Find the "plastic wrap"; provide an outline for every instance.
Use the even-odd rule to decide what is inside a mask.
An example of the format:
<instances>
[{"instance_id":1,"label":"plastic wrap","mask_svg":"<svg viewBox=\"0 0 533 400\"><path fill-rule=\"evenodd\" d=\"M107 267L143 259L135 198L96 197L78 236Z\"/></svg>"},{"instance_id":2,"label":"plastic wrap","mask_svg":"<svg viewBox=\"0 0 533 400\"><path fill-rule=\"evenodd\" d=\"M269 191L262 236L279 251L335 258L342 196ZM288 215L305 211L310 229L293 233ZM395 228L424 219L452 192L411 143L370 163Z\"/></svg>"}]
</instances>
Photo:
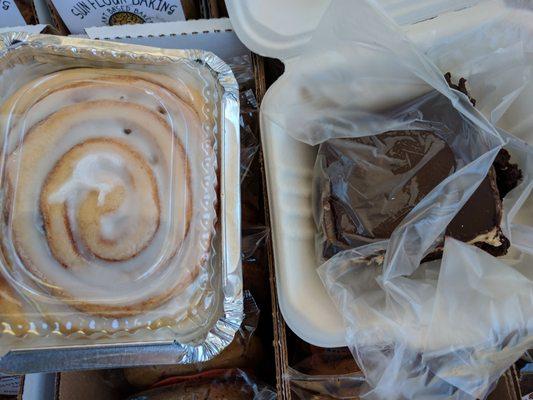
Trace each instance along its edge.
<instances>
[{"instance_id":1,"label":"plastic wrap","mask_svg":"<svg viewBox=\"0 0 533 400\"><path fill-rule=\"evenodd\" d=\"M250 56L242 56L230 59L230 64L238 82L240 90L240 160L241 182L242 216L242 242L241 246L243 265L243 274L246 288L250 289L259 302L264 305L269 292L267 269L263 263L265 255L263 249L269 234L269 228L264 225L264 210L261 206L262 200L262 190L261 171L257 160L260 147L259 140L259 105L254 93L255 83Z\"/></svg>"},{"instance_id":2,"label":"plastic wrap","mask_svg":"<svg viewBox=\"0 0 533 400\"><path fill-rule=\"evenodd\" d=\"M154 400L191 399L203 400L214 399L257 400L275 400L276 396L275 392L266 386L257 382L253 377L244 370L234 369L221 369L206 372L191 376L169 378L158 383L155 388L130 397L129 400Z\"/></svg>"},{"instance_id":3,"label":"plastic wrap","mask_svg":"<svg viewBox=\"0 0 533 400\"><path fill-rule=\"evenodd\" d=\"M250 368L262 358L263 351L261 347L261 343L259 339L255 334L258 323L260 312L252 296L249 292L245 291L244 296L244 320L235 337L231 344L225 349L215 358L206 362L186 365L158 365L126 369L124 371L124 376L128 383L137 388L147 388L159 381L170 377L187 375L213 369L230 368Z\"/></svg>"},{"instance_id":4,"label":"plastic wrap","mask_svg":"<svg viewBox=\"0 0 533 400\"><path fill-rule=\"evenodd\" d=\"M273 370L269 353L265 351L265 345L271 342L271 328L268 309L270 301L267 269L264 264L265 257L262 251L269 231L267 227L258 224L265 223L263 210L255 209L250 212L242 227L242 253L244 288L244 319L232 342L216 357L208 361L183 365L156 365L124 369L103 371L107 385L125 395L129 395L134 391L147 389L161 380L176 376L189 375L213 369L230 368L239 368L254 371L256 376L268 379ZM257 124L258 108L252 89L251 66L249 58L230 59L230 66L241 89L241 160L241 181L246 183L241 186L243 206L250 202L256 204L255 195L256 187L252 184L258 181L259 168L250 169L250 165L255 159L256 149L258 145L255 128ZM261 309L265 312L260 319L260 310L254 299L255 295L261 303ZM257 331L260 320L263 320L261 330ZM250 156L245 158L244 153ZM245 117L248 122L243 122Z\"/></svg>"},{"instance_id":5,"label":"plastic wrap","mask_svg":"<svg viewBox=\"0 0 533 400\"><path fill-rule=\"evenodd\" d=\"M365 380L364 376L357 366L349 349L344 347L327 349L312 346L297 339L295 343L291 341L291 337L295 339L292 334L288 333L289 365L288 372L282 377L290 383L292 398L301 400L312 399L358 399Z\"/></svg>"},{"instance_id":6,"label":"plastic wrap","mask_svg":"<svg viewBox=\"0 0 533 400\"><path fill-rule=\"evenodd\" d=\"M341 375L337 374L333 374L329 376L316 376L304 374L289 368L289 372L285 378L290 381L291 397L296 400L310 400L351 399L356 400L360 399L360 394L365 391L363 390L365 379L362 374Z\"/></svg>"},{"instance_id":7,"label":"plastic wrap","mask_svg":"<svg viewBox=\"0 0 533 400\"><path fill-rule=\"evenodd\" d=\"M250 168L260 148L258 136L259 108L252 90L250 88L241 94L241 114L240 118L241 140L241 184L248 174Z\"/></svg>"},{"instance_id":8,"label":"plastic wrap","mask_svg":"<svg viewBox=\"0 0 533 400\"><path fill-rule=\"evenodd\" d=\"M500 375L531 346L533 339L533 291L531 262L533 231L531 225L532 151L529 145L497 129L472 106L465 95L449 88L441 71L410 42L390 19L368 3L341 0L332 3L301 56L286 65L286 71L276 85L277 104L270 101L264 115L298 140L315 145L331 139L358 138L394 131L436 131L453 152L456 165L403 216L389 238L375 234L372 243L340 252L319 268L319 274L345 321L347 342L366 377L368 386L361 397L380 399L467 399L484 398ZM474 246L443 235L451 222L491 172L494 159L504 145L523 172L521 183L505 197L500 226L512 246L505 257L497 258ZM489 104L484 111L491 117L500 115L523 88L528 79L521 41L517 40L504 45L513 46L520 61L515 68L499 69L501 79L514 75L518 81L509 97L499 92L485 98L474 91L474 97ZM362 197L379 187L380 164L360 161L368 181L360 188ZM504 10L492 26L508 22L515 10ZM494 40L493 55L511 50ZM436 251L442 251L442 261L423 262ZM484 75L491 72L487 54Z\"/></svg>"},{"instance_id":9,"label":"plastic wrap","mask_svg":"<svg viewBox=\"0 0 533 400\"><path fill-rule=\"evenodd\" d=\"M235 56L228 60L228 65L231 67L240 89L241 94L247 90L253 89L255 85L255 81L253 72L251 56L249 55L243 55L239 56Z\"/></svg>"},{"instance_id":10,"label":"plastic wrap","mask_svg":"<svg viewBox=\"0 0 533 400\"><path fill-rule=\"evenodd\" d=\"M468 77L468 87L472 97L476 99L475 107L483 113L491 122L496 123L522 92L531 79L531 67L528 62L527 57L528 47L532 47L527 40L528 31L520 24L527 24L528 13L522 13L517 10L504 13L502 17L479 24L475 24L467 30L454 36L449 40L439 44L424 52L441 71L453 71L455 76Z\"/></svg>"},{"instance_id":11,"label":"plastic wrap","mask_svg":"<svg viewBox=\"0 0 533 400\"><path fill-rule=\"evenodd\" d=\"M66 345L168 341L183 353L183 363L208 360L229 344L242 319L242 278L240 264L240 213L238 185L238 154L231 154L238 143L238 116L237 86L230 69L212 54L195 51L162 51L141 47L45 36L7 35L2 36L1 123L3 147L0 169L2 180L2 295L0 307L2 352L21 348Z\"/></svg>"},{"instance_id":12,"label":"plastic wrap","mask_svg":"<svg viewBox=\"0 0 533 400\"><path fill-rule=\"evenodd\" d=\"M347 249L389 238L413 208L439 184L446 178L494 148L498 143L455 110L448 99L437 92L432 92L408 103L394 112L399 121L408 121L405 125L398 124L395 130L370 137L349 139L331 139L320 146L315 167L315 220L320 229L316 249L327 259L340 250ZM447 235L478 244L480 235L489 236L485 241L494 244L493 253L501 252L506 243L499 243L501 232L492 219L484 222L485 215L475 215L469 227L462 226L466 215L474 214L478 208L477 201L484 201L496 218L501 219L501 207L497 189L491 187L496 185L495 173L491 171L478 190L467 194L466 200L474 193L472 200L462 202L458 209L453 212L452 217L461 210L460 214L448 223ZM472 183L465 182L462 190L476 189L478 182ZM442 245L437 244L427 257L435 257ZM488 171L483 166L475 172L484 177ZM409 121L414 116L417 120Z\"/></svg>"},{"instance_id":13,"label":"plastic wrap","mask_svg":"<svg viewBox=\"0 0 533 400\"><path fill-rule=\"evenodd\" d=\"M239 85L240 97L240 124L241 146L240 162L241 164L241 185L249 173L249 170L259 149L259 106L254 93L255 83L252 66L251 56L247 55L233 58L229 60L229 64Z\"/></svg>"},{"instance_id":14,"label":"plastic wrap","mask_svg":"<svg viewBox=\"0 0 533 400\"><path fill-rule=\"evenodd\" d=\"M240 98L241 102L240 123L241 146L240 153L241 183L242 211L242 255L243 261L253 262L254 253L265 241L269 233L268 227L264 226L264 211L261 206L262 198L261 174L260 167L256 162L260 147L259 140L259 106L253 90L253 75L251 75L251 64L242 64L246 61L250 62L249 57L244 58L238 58L239 62L237 78L241 89Z\"/></svg>"}]
</instances>

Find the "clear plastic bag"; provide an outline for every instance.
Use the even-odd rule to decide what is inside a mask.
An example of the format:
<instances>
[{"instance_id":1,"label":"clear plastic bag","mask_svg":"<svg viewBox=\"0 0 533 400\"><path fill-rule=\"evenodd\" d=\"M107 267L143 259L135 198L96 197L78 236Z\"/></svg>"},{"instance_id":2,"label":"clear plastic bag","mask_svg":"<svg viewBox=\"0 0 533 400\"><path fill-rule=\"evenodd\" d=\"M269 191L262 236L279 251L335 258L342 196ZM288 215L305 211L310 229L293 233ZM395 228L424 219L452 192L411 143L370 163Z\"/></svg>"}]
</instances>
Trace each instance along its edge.
<instances>
[{"instance_id":1,"label":"clear plastic bag","mask_svg":"<svg viewBox=\"0 0 533 400\"><path fill-rule=\"evenodd\" d=\"M250 55L242 55L240 56L236 56L228 60L228 64L231 68L239 85L240 92L242 98L242 93L254 88L255 82L253 70L252 65L252 60Z\"/></svg>"},{"instance_id":2,"label":"clear plastic bag","mask_svg":"<svg viewBox=\"0 0 533 400\"><path fill-rule=\"evenodd\" d=\"M314 376L303 374L293 369L289 369L289 374L283 378L290 381L291 395L293 399L302 400L306 400L311 399L315 400L328 399L349 399L358 400L364 386L365 378L361 373L348 375Z\"/></svg>"},{"instance_id":3,"label":"clear plastic bag","mask_svg":"<svg viewBox=\"0 0 533 400\"><path fill-rule=\"evenodd\" d=\"M328 258L340 250L352 248L389 238L413 208L439 184L453 173L468 165L498 144L491 134L487 134L465 118L454 108L446 97L437 92L431 92L392 112L399 121L407 121L404 126L399 122L394 130L364 138L328 140L320 146L315 167L315 182L314 199L315 221L320 228L316 247L321 256ZM484 241L492 244L490 251L494 254L504 252L506 245L499 229L490 218L484 221L486 215L479 215L467 226L463 226L465 217L470 218L478 209L477 201L485 201L496 219L501 219L501 207L497 189L492 187L496 185L496 173L491 169L488 177L476 188L471 181L462 183L464 189L457 188L448 190L476 190L468 193L458 209L450 216L459 215L448 222L447 234L467 242L478 243L479 233L490 232ZM425 257L433 258L438 256L442 246L438 245ZM474 172L484 177L488 171L478 167Z\"/></svg>"},{"instance_id":4,"label":"clear plastic bag","mask_svg":"<svg viewBox=\"0 0 533 400\"><path fill-rule=\"evenodd\" d=\"M320 348L302 342L288 331L289 365L288 372L282 377L289 382L292 398L297 399L358 399L365 380L364 376L357 366L349 349L345 347L341 348Z\"/></svg>"},{"instance_id":5,"label":"clear plastic bag","mask_svg":"<svg viewBox=\"0 0 533 400\"><path fill-rule=\"evenodd\" d=\"M185 399L206 400L219 398L224 399L247 400L276 400L276 393L267 386L260 383L251 375L244 370L236 369L220 369L205 372L190 376L175 377L166 379L156 384L154 388L129 397L130 400L162 400Z\"/></svg>"},{"instance_id":6,"label":"clear plastic bag","mask_svg":"<svg viewBox=\"0 0 533 400\"><path fill-rule=\"evenodd\" d=\"M298 140L314 145L333 139L359 138L391 131L426 130L437 133L452 150L457 163L447 176L407 211L388 238L376 234L372 243L340 252L319 268L319 273L330 295L344 318L347 341L370 386L362 397L372 399L467 399L484 398L500 375L531 346L533 339L533 292L531 203L533 152L529 145L497 129L471 105L467 96L449 88L441 71L408 40L391 20L369 3L340 0L332 3L302 55L288 63L286 71L270 94L264 115ZM505 197L500 226L512 246L504 258L496 258L476 247L442 235L490 172L492 164L503 145L523 172L521 183ZM529 80L520 40L494 44L494 57L505 51L513 53L519 61L506 70L486 62L485 76L497 70L502 77L516 76L516 84L510 87L511 94L494 91L491 99L490 84L480 91L480 78L473 94L484 106L483 112L496 121ZM365 161L359 166L366 170L367 182L360 189L363 197L380 184L378 163ZM514 10L504 10L491 26L503 26ZM443 252L443 259L425 262L436 249ZM468 61L468 51L461 53Z\"/></svg>"}]
</instances>

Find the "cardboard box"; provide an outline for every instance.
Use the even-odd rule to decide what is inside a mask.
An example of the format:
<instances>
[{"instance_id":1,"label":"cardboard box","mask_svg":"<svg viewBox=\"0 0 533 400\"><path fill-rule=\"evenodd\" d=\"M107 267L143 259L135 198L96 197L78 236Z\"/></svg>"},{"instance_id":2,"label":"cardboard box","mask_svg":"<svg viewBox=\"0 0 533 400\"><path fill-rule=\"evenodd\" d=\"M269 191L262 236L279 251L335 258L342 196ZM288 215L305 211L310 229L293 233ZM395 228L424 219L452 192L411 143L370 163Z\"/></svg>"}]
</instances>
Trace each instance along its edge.
<instances>
[{"instance_id":1,"label":"cardboard box","mask_svg":"<svg viewBox=\"0 0 533 400\"><path fill-rule=\"evenodd\" d=\"M51 33L51 34L55 33L55 32L51 26L44 24L40 24L38 25L30 25L11 27L0 28L0 33L11 32L11 31L22 32L26 32L32 34L47 33Z\"/></svg>"},{"instance_id":2,"label":"cardboard box","mask_svg":"<svg viewBox=\"0 0 533 400\"><path fill-rule=\"evenodd\" d=\"M120 14L125 17L129 16L138 19L153 22L157 21L170 20L198 19L204 17L205 6L202 1L190 0L181 0L177 2L178 6L172 8L172 16L169 17L166 12L159 12L153 11L158 3L152 2L152 7L148 6L149 2L130 1L112 2L92 2L94 1L83 2L77 1L70 4L55 0L36 0L39 6L44 5L47 14L48 14L52 24L58 29L60 33L65 35L71 33L80 34L84 27L88 27L88 24L98 24L102 20L106 20L108 24L113 24L113 18ZM68 4L66 8L62 8L64 4ZM156 15L158 15L157 19L153 20Z\"/></svg>"},{"instance_id":3,"label":"cardboard box","mask_svg":"<svg viewBox=\"0 0 533 400\"><path fill-rule=\"evenodd\" d=\"M24 378L20 376L4 375L0 375L0 399L3 396L14 396L18 395L21 390L22 390Z\"/></svg>"},{"instance_id":4,"label":"cardboard box","mask_svg":"<svg viewBox=\"0 0 533 400\"><path fill-rule=\"evenodd\" d=\"M43 2L45 0L34 0L33 4L37 18L39 23L34 25L21 25L6 27L0 27L0 33L14 31L21 32L25 32L35 34L41 33L50 34L58 34L59 32L52 26L51 22L51 18Z\"/></svg>"},{"instance_id":5,"label":"cardboard box","mask_svg":"<svg viewBox=\"0 0 533 400\"><path fill-rule=\"evenodd\" d=\"M101 375L96 371L86 371L82 372L68 372L57 374L57 385L54 400L91 400L95 399L104 400L122 400L118 392L111 387L104 381Z\"/></svg>"}]
</instances>

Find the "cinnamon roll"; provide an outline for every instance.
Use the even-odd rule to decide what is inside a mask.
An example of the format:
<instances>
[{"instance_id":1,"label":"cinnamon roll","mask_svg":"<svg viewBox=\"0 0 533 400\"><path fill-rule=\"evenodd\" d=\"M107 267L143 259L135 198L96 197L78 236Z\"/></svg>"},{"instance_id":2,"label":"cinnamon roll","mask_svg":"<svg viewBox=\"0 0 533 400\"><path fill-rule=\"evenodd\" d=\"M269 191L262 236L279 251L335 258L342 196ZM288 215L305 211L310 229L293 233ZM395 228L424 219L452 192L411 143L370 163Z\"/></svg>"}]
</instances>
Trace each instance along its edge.
<instances>
[{"instance_id":1,"label":"cinnamon roll","mask_svg":"<svg viewBox=\"0 0 533 400\"><path fill-rule=\"evenodd\" d=\"M2 255L5 275L20 297L49 325L62 333L112 332L172 325L187 317L195 302L199 302L208 284L208 267L216 217L216 162L214 123L201 90L163 75L147 72L107 69L74 69L55 73L27 84L11 96L2 106L2 127L5 133L3 175ZM9 302L0 298L0 308Z\"/></svg>"}]
</instances>

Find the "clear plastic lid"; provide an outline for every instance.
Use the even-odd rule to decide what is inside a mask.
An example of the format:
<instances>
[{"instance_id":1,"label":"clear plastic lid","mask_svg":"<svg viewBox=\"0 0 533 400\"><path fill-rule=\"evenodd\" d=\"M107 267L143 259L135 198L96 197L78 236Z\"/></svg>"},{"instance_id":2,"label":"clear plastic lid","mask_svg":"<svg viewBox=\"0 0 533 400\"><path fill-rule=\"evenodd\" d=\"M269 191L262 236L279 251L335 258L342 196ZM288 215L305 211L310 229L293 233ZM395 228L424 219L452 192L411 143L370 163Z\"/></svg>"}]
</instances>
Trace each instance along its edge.
<instances>
[{"instance_id":1,"label":"clear plastic lid","mask_svg":"<svg viewBox=\"0 0 533 400\"><path fill-rule=\"evenodd\" d=\"M62 339L106 340L119 337L145 341L168 339L182 342L201 341L221 315L221 304L226 295L243 296L238 266L223 268L229 260L222 243L226 238L221 232L219 209L227 206L218 176L226 171L219 155L220 135L224 128L222 90L214 73L191 57L160 60L160 65L129 59L129 63L104 62L110 53L93 47L93 59L64 56L73 48L58 46L56 55L46 54L37 47L24 47L14 56L8 54L3 61L9 66L2 77L3 96L0 111L0 127L3 143L0 165L2 210L0 259L1 275L0 317L3 349L26 348L29 343L41 345L73 343ZM227 271L239 274L227 276L234 287L225 288L222 277ZM119 53L130 46L116 44ZM81 44L74 52L81 53L85 50ZM238 186L238 158L235 170Z\"/></svg>"}]
</instances>

